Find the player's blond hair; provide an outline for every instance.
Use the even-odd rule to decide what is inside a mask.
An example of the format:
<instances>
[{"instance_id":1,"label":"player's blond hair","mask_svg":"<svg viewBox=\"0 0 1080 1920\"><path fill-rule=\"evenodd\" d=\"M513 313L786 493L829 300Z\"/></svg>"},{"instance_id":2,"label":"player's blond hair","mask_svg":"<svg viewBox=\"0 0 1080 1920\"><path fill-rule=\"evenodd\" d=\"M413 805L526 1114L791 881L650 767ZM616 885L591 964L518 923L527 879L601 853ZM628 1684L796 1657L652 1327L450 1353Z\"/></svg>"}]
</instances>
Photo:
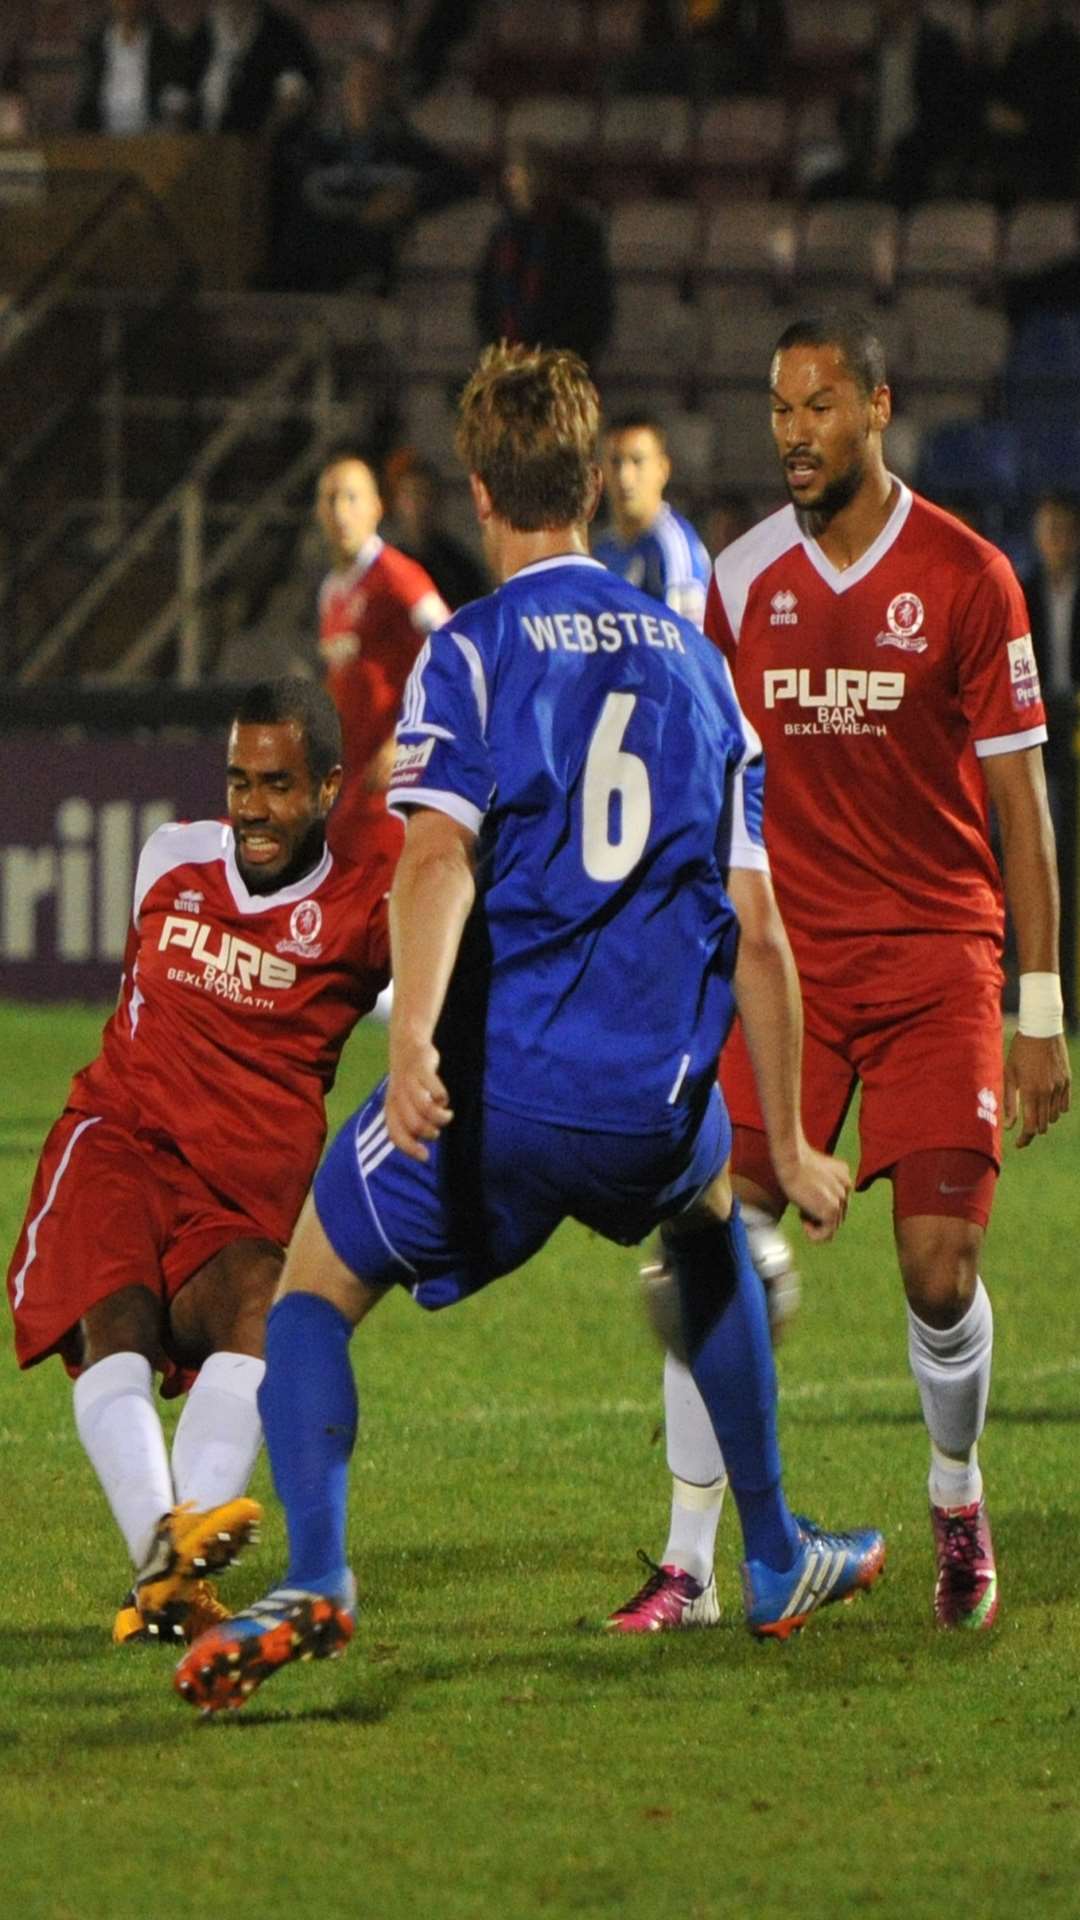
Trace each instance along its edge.
<instances>
[{"instance_id":1,"label":"player's blond hair","mask_svg":"<svg viewBox=\"0 0 1080 1920\"><path fill-rule=\"evenodd\" d=\"M596 491L595 467L599 420L599 398L583 360L571 351L511 345L504 341L486 348L460 398L456 443L461 459L486 487L496 514L516 531L532 531L574 525L589 517Z\"/></svg>"}]
</instances>

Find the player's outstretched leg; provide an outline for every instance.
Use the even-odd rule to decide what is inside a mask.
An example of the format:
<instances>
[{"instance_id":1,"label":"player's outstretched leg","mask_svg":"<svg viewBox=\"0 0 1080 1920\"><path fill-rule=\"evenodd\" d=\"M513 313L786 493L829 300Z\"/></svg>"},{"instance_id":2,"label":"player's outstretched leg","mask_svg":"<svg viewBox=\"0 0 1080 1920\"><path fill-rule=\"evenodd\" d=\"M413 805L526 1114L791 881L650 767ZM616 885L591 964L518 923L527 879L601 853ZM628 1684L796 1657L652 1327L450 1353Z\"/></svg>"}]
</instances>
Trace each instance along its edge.
<instances>
[{"instance_id":1,"label":"player's outstretched leg","mask_svg":"<svg viewBox=\"0 0 1080 1920\"><path fill-rule=\"evenodd\" d=\"M720 1616L715 1580L711 1572L707 1580L701 1581L675 1564L653 1562L642 1549L637 1557L650 1572L641 1587L603 1622L604 1631L630 1634L677 1630L718 1624Z\"/></svg>"},{"instance_id":2,"label":"player's outstretched leg","mask_svg":"<svg viewBox=\"0 0 1080 1920\"><path fill-rule=\"evenodd\" d=\"M756 1560L744 1561L742 1571L747 1626L754 1636L784 1639L804 1626L811 1614L824 1606L852 1598L856 1592L872 1587L884 1569L886 1554L884 1537L874 1529L831 1534L802 1516L795 1516L801 1544L793 1566L781 1573Z\"/></svg>"},{"instance_id":3,"label":"player's outstretched leg","mask_svg":"<svg viewBox=\"0 0 1080 1920\"><path fill-rule=\"evenodd\" d=\"M285 1665L298 1661L340 1656L353 1634L355 1621L355 1587L350 1574L339 1593L329 1594L287 1587L276 1588L262 1600L202 1635L188 1650L176 1669L173 1685L182 1698L205 1713L241 1707L261 1683Z\"/></svg>"},{"instance_id":4,"label":"player's outstretched leg","mask_svg":"<svg viewBox=\"0 0 1080 1920\"><path fill-rule=\"evenodd\" d=\"M136 1576L131 1601L149 1637L177 1642L189 1638L196 1627L199 1610L220 1605L206 1589L206 1577L233 1564L247 1545L257 1540L262 1508L249 1498L238 1498L200 1513L189 1506L177 1506L161 1517L148 1557ZM126 1641L135 1635L122 1629L128 1609L123 1608L114 1625L114 1638Z\"/></svg>"}]
</instances>

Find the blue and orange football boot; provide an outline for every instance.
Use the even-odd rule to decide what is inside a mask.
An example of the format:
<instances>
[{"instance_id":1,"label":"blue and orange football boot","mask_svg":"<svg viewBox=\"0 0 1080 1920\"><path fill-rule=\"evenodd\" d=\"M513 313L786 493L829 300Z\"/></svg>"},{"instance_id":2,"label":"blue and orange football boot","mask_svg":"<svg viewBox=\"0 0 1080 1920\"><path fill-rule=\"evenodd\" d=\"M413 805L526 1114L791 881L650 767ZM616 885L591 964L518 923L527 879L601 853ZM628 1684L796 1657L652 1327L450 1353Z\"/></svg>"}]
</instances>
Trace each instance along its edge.
<instances>
[{"instance_id":1,"label":"blue and orange football boot","mask_svg":"<svg viewBox=\"0 0 1080 1920\"><path fill-rule=\"evenodd\" d=\"M242 1707L259 1685L282 1667L293 1662L340 1656L353 1635L355 1622L355 1584L350 1573L336 1593L326 1593L288 1587L275 1588L265 1598L201 1635L190 1647L175 1669L174 1688L188 1703L207 1713Z\"/></svg>"},{"instance_id":2,"label":"blue and orange football boot","mask_svg":"<svg viewBox=\"0 0 1080 1920\"><path fill-rule=\"evenodd\" d=\"M857 1591L871 1588L884 1569L886 1552L884 1536L874 1529L830 1534L802 1516L794 1516L803 1545L792 1568L780 1573L758 1561L743 1562L742 1574L747 1626L754 1636L785 1639L803 1627L810 1615L824 1606L852 1598Z\"/></svg>"}]
</instances>

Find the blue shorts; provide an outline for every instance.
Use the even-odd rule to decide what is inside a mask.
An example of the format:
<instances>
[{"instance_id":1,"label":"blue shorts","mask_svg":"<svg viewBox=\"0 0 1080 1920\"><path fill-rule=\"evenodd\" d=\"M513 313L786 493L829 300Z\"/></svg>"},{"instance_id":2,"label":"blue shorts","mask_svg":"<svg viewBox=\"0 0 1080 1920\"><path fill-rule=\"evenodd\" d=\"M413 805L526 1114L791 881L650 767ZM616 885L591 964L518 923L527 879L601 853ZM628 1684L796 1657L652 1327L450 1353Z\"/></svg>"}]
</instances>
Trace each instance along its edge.
<instances>
[{"instance_id":1,"label":"blue shorts","mask_svg":"<svg viewBox=\"0 0 1080 1920\"><path fill-rule=\"evenodd\" d=\"M479 1107L474 1118L461 1113L430 1147L427 1163L416 1162L391 1146L384 1119L385 1080L338 1133L316 1176L312 1195L322 1227L341 1260L371 1287L405 1284L421 1306L432 1309L454 1304L522 1264L543 1245L563 1219L571 1217L619 1244L635 1245L664 1220L686 1209L726 1162L730 1151L731 1127L718 1088L712 1088L703 1115L679 1135L614 1135L538 1122L489 1105Z\"/></svg>"}]
</instances>

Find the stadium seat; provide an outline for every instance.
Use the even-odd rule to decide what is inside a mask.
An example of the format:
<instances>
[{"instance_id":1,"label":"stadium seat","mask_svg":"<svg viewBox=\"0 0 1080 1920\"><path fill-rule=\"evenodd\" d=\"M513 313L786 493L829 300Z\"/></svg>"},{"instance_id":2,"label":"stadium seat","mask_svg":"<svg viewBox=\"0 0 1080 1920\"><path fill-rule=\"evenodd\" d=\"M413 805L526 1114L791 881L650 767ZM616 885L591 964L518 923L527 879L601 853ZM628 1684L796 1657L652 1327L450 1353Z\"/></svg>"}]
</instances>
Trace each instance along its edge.
<instances>
[{"instance_id":1,"label":"stadium seat","mask_svg":"<svg viewBox=\"0 0 1080 1920\"><path fill-rule=\"evenodd\" d=\"M783 309L772 304L762 292L750 287L722 290L718 286L703 304L701 314L702 356L704 367L712 379L754 382L763 397L766 389L769 356L774 342L786 325L802 315L797 308Z\"/></svg>"},{"instance_id":2,"label":"stadium seat","mask_svg":"<svg viewBox=\"0 0 1080 1920\"><path fill-rule=\"evenodd\" d=\"M698 231L697 209L684 201L657 199L629 201L615 208L610 224L609 241L611 262L617 273L649 273L682 274L690 268L695 256Z\"/></svg>"},{"instance_id":3,"label":"stadium seat","mask_svg":"<svg viewBox=\"0 0 1080 1920\"><path fill-rule=\"evenodd\" d=\"M712 469L714 485L749 491L777 487L781 484L778 460L770 431L768 399L763 379L759 389L716 386L709 394L707 408L712 425Z\"/></svg>"},{"instance_id":4,"label":"stadium seat","mask_svg":"<svg viewBox=\"0 0 1080 1920\"><path fill-rule=\"evenodd\" d=\"M1047 311L1032 313L1018 328L1008 355L1007 378L1009 386L1080 380L1080 313Z\"/></svg>"},{"instance_id":5,"label":"stadium seat","mask_svg":"<svg viewBox=\"0 0 1080 1920\"><path fill-rule=\"evenodd\" d=\"M402 395L402 441L435 466L440 473L460 476L460 466L454 449L453 440L456 417L446 377L439 379L410 379Z\"/></svg>"},{"instance_id":6,"label":"stadium seat","mask_svg":"<svg viewBox=\"0 0 1080 1920\"><path fill-rule=\"evenodd\" d=\"M824 50L854 53L864 49L872 38L877 24L875 0L796 0L796 4L789 4L786 11L792 57L797 61L818 60Z\"/></svg>"},{"instance_id":7,"label":"stadium seat","mask_svg":"<svg viewBox=\"0 0 1080 1920\"><path fill-rule=\"evenodd\" d=\"M418 373L445 373L448 377L465 378L476 356L478 343L473 313L472 288L468 282L453 282L454 292L441 287L439 298L420 301L412 313L409 331L408 366Z\"/></svg>"},{"instance_id":8,"label":"stadium seat","mask_svg":"<svg viewBox=\"0 0 1080 1920\"><path fill-rule=\"evenodd\" d=\"M790 202L751 198L735 198L713 208L708 218L698 271L699 281L706 282L711 278L756 280L764 284L782 284L792 277L796 253L794 208Z\"/></svg>"},{"instance_id":9,"label":"stadium seat","mask_svg":"<svg viewBox=\"0 0 1080 1920\"><path fill-rule=\"evenodd\" d=\"M713 460L713 422L708 413L697 409L664 408L662 417L676 484L696 492L703 490L711 479Z\"/></svg>"},{"instance_id":10,"label":"stadium seat","mask_svg":"<svg viewBox=\"0 0 1080 1920\"><path fill-rule=\"evenodd\" d=\"M462 202L418 221L406 239L401 254L402 274L455 272L470 276L479 263L489 236L502 210L497 202L479 198Z\"/></svg>"},{"instance_id":11,"label":"stadium seat","mask_svg":"<svg viewBox=\"0 0 1080 1920\"><path fill-rule=\"evenodd\" d=\"M933 498L972 496L1004 507L1014 502L1021 491L1020 447L1017 435L1010 423L980 421L944 423L924 438L920 452L917 477L918 488Z\"/></svg>"},{"instance_id":12,"label":"stadium seat","mask_svg":"<svg viewBox=\"0 0 1080 1920\"><path fill-rule=\"evenodd\" d=\"M496 45L516 54L533 52L542 55L556 45L563 52L582 46L589 36L588 7L580 0L546 0L544 7L537 7L534 0L503 0L495 10L494 28Z\"/></svg>"},{"instance_id":13,"label":"stadium seat","mask_svg":"<svg viewBox=\"0 0 1080 1920\"><path fill-rule=\"evenodd\" d=\"M772 97L731 96L716 102L703 113L698 128L696 161L700 168L752 175L759 174L771 179L778 171L786 155L788 139L787 109L783 100Z\"/></svg>"},{"instance_id":14,"label":"stadium seat","mask_svg":"<svg viewBox=\"0 0 1080 1920\"><path fill-rule=\"evenodd\" d=\"M1022 274L1034 271L1074 252L1080 240L1075 203L1070 201L1054 202L1025 202L1017 206L1007 218L1002 247L1002 269L1005 274Z\"/></svg>"},{"instance_id":15,"label":"stadium seat","mask_svg":"<svg viewBox=\"0 0 1080 1920\"><path fill-rule=\"evenodd\" d=\"M1046 490L1063 491L1074 495L1080 492L1080 426L1075 419L1049 421L1024 416L1015 428L1019 438L1021 483L1025 492L1034 495Z\"/></svg>"},{"instance_id":16,"label":"stadium seat","mask_svg":"<svg viewBox=\"0 0 1080 1920\"><path fill-rule=\"evenodd\" d=\"M606 161L636 162L661 160L669 162L680 161L688 155L691 139L691 110L687 99L670 95L626 95L612 100L602 109L599 128L600 156Z\"/></svg>"},{"instance_id":17,"label":"stadium seat","mask_svg":"<svg viewBox=\"0 0 1080 1920\"><path fill-rule=\"evenodd\" d=\"M799 283L850 288L859 287L882 296L890 291L896 274L899 220L895 207L872 200L843 200L818 202L807 210L798 239L796 270Z\"/></svg>"},{"instance_id":18,"label":"stadium seat","mask_svg":"<svg viewBox=\"0 0 1080 1920\"><path fill-rule=\"evenodd\" d=\"M999 381L1005 367L1009 340L1008 322L1000 311L974 302L961 287L919 287L906 290L897 306L909 330L912 372L921 380L984 384Z\"/></svg>"},{"instance_id":19,"label":"stadium seat","mask_svg":"<svg viewBox=\"0 0 1080 1920\"><path fill-rule=\"evenodd\" d=\"M695 368L697 353L697 329L695 313L680 299L677 279L619 282L615 323L611 339L597 359L600 377L615 372L646 375L660 367L669 378L690 372Z\"/></svg>"},{"instance_id":20,"label":"stadium seat","mask_svg":"<svg viewBox=\"0 0 1080 1920\"><path fill-rule=\"evenodd\" d=\"M498 112L492 101L466 88L448 87L439 89L417 103L410 113L410 121L417 131L441 149L463 159L479 161L493 158L498 146Z\"/></svg>"},{"instance_id":21,"label":"stadium seat","mask_svg":"<svg viewBox=\"0 0 1080 1920\"><path fill-rule=\"evenodd\" d=\"M908 217L902 240L899 268L901 280L965 282L972 286L989 286L997 271L999 247L999 219L996 209L988 203L976 201L941 201L929 202L914 209Z\"/></svg>"},{"instance_id":22,"label":"stadium seat","mask_svg":"<svg viewBox=\"0 0 1080 1920\"><path fill-rule=\"evenodd\" d=\"M596 128L596 109L592 99L570 98L554 94L534 96L516 101L507 111L504 133L507 145L532 144L564 153L581 152L593 144Z\"/></svg>"}]
</instances>

